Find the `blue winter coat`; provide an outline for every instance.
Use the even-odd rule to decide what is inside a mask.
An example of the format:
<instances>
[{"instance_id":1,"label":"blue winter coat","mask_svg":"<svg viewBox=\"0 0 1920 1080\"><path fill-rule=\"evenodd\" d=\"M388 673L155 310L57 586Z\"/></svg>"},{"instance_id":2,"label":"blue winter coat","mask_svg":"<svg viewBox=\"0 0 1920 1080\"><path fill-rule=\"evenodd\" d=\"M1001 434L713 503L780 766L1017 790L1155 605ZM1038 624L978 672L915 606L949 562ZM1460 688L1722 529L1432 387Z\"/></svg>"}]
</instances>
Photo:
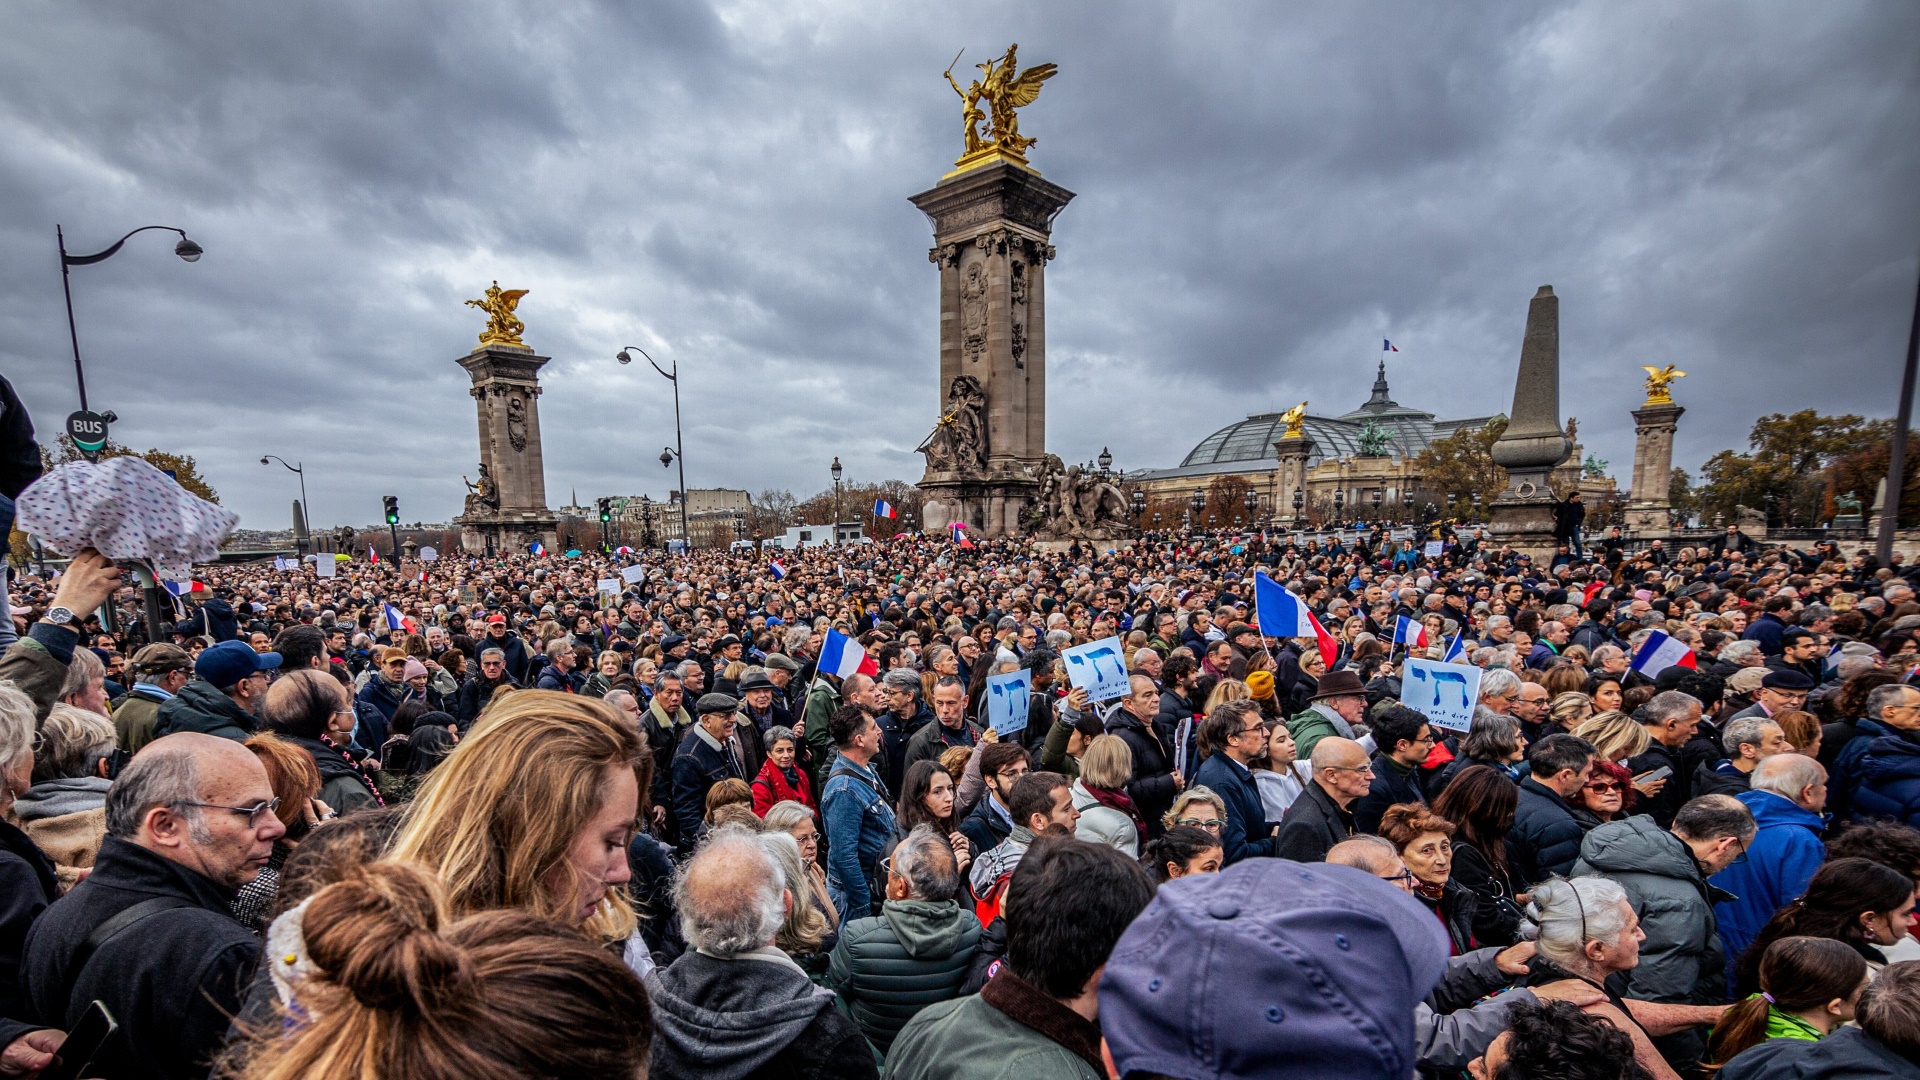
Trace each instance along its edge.
<instances>
[{"instance_id":1,"label":"blue winter coat","mask_svg":"<svg viewBox=\"0 0 1920 1080\"><path fill-rule=\"evenodd\" d=\"M1800 896L1826 856L1820 837L1824 827L1823 817L1771 792L1750 789L1734 796L1752 812L1758 829L1744 859L1710 878L1712 884L1737 898L1714 905L1718 928L1727 958L1738 958L1777 911ZM1729 994L1734 964L1729 965Z\"/></svg>"},{"instance_id":2,"label":"blue winter coat","mask_svg":"<svg viewBox=\"0 0 1920 1080\"><path fill-rule=\"evenodd\" d=\"M1899 731L1876 720L1863 718L1854 722L1854 735L1839 751L1833 761L1829 777L1829 802L1838 807L1847 807L1849 816L1854 819L1872 820L1870 815L1863 815L1853 806L1854 796L1864 779L1868 755L1874 743L1882 738L1898 736Z\"/></svg>"},{"instance_id":3,"label":"blue winter coat","mask_svg":"<svg viewBox=\"0 0 1920 1080\"><path fill-rule=\"evenodd\" d=\"M1920 741L1906 734L1891 734L1872 739L1860 760L1859 780L1852 794L1853 813L1858 820L1890 819L1912 826L1920 826Z\"/></svg>"},{"instance_id":4,"label":"blue winter coat","mask_svg":"<svg viewBox=\"0 0 1920 1080\"><path fill-rule=\"evenodd\" d=\"M1221 753L1215 753L1200 765L1194 778L1194 785L1207 787L1221 797L1226 807L1226 822L1220 833L1225 863L1229 865L1252 856L1271 856L1274 852L1273 824L1267 821L1257 784L1248 770Z\"/></svg>"}]
</instances>

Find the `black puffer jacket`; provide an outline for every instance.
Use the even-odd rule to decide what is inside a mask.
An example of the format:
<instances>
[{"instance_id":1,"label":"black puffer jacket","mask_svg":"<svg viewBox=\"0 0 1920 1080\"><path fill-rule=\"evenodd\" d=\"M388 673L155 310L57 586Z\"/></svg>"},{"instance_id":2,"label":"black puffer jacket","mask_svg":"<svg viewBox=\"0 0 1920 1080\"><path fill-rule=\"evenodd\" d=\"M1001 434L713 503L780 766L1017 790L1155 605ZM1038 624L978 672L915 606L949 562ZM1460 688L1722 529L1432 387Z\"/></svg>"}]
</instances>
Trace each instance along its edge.
<instances>
[{"instance_id":1,"label":"black puffer jacket","mask_svg":"<svg viewBox=\"0 0 1920 1080\"><path fill-rule=\"evenodd\" d=\"M1171 775L1171 757L1172 731L1161 731L1157 722L1149 726L1122 707L1113 710L1105 719L1106 731L1127 743L1133 760L1133 778L1126 786L1127 795L1132 799L1141 819L1146 822L1150 836L1157 836L1162 831L1161 820L1171 806L1180 789Z\"/></svg>"},{"instance_id":2,"label":"black puffer jacket","mask_svg":"<svg viewBox=\"0 0 1920 1080\"><path fill-rule=\"evenodd\" d=\"M205 681L196 679L182 687L173 699L162 703L157 712L153 735L156 739L172 733L185 731L209 734L242 742L255 733L258 727L253 716L240 707L224 692Z\"/></svg>"},{"instance_id":3,"label":"black puffer jacket","mask_svg":"<svg viewBox=\"0 0 1920 1080\"><path fill-rule=\"evenodd\" d=\"M1529 886L1556 875L1566 875L1579 855L1581 842L1585 834L1566 800L1555 792L1530 777L1521 782L1514 824L1506 838L1516 878L1515 884Z\"/></svg>"}]
</instances>

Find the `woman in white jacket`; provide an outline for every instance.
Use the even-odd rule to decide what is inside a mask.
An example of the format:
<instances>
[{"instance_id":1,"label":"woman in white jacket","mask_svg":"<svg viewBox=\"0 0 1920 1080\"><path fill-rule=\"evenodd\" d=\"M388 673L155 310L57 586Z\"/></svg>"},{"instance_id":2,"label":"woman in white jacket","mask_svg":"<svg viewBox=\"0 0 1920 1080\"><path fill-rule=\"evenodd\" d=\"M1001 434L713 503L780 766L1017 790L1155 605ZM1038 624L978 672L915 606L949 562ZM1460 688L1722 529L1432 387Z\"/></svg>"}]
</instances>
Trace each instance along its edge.
<instances>
[{"instance_id":1,"label":"woman in white jacket","mask_svg":"<svg viewBox=\"0 0 1920 1080\"><path fill-rule=\"evenodd\" d=\"M1094 738L1080 761L1080 776L1072 785L1071 793L1080 817L1075 832L1077 839L1111 846L1136 859L1145 836L1145 827L1125 789L1133 771L1132 754L1126 742L1114 735L1101 735Z\"/></svg>"}]
</instances>

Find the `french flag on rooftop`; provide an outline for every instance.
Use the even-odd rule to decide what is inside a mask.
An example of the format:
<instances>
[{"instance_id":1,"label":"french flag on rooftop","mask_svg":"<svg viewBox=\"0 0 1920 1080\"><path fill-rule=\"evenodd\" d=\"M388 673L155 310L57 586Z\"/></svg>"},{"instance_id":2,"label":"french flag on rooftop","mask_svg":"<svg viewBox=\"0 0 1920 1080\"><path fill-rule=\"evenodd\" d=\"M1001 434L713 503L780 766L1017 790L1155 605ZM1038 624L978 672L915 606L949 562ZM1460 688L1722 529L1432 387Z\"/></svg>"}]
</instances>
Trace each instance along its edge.
<instances>
[{"instance_id":1,"label":"french flag on rooftop","mask_svg":"<svg viewBox=\"0 0 1920 1080\"><path fill-rule=\"evenodd\" d=\"M1397 617L1394 639L1394 644L1404 644L1411 648L1427 648L1430 644L1426 630L1422 623L1406 616Z\"/></svg>"},{"instance_id":2,"label":"french flag on rooftop","mask_svg":"<svg viewBox=\"0 0 1920 1080\"><path fill-rule=\"evenodd\" d=\"M816 670L843 678L856 673L878 676L879 672L877 662L867 654L863 647L837 630L828 629Z\"/></svg>"},{"instance_id":3,"label":"french flag on rooftop","mask_svg":"<svg viewBox=\"0 0 1920 1080\"><path fill-rule=\"evenodd\" d=\"M874 517L892 519L897 516L897 512L891 504L883 499L876 499L873 510Z\"/></svg>"},{"instance_id":4,"label":"french flag on rooftop","mask_svg":"<svg viewBox=\"0 0 1920 1080\"><path fill-rule=\"evenodd\" d=\"M770 563L770 571L775 581L784 579L787 573L786 569L780 561L773 559Z\"/></svg>"},{"instance_id":5,"label":"french flag on rooftop","mask_svg":"<svg viewBox=\"0 0 1920 1080\"><path fill-rule=\"evenodd\" d=\"M1255 577L1255 602L1259 631L1263 636L1292 638L1299 637L1315 638L1325 666L1331 669L1337 660L1339 649L1333 637L1318 621L1301 600L1261 571L1257 571Z\"/></svg>"},{"instance_id":6,"label":"french flag on rooftop","mask_svg":"<svg viewBox=\"0 0 1920 1080\"><path fill-rule=\"evenodd\" d=\"M1383 339L1383 352L1398 352L1397 347L1393 346L1389 339Z\"/></svg>"},{"instance_id":7,"label":"french flag on rooftop","mask_svg":"<svg viewBox=\"0 0 1920 1080\"><path fill-rule=\"evenodd\" d=\"M1630 669L1651 678L1670 667L1678 666L1691 669L1697 667L1696 655L1688 646L1659 630L1653 630L1636 651L1630 665Z\"/></svg>"}]
</instances>

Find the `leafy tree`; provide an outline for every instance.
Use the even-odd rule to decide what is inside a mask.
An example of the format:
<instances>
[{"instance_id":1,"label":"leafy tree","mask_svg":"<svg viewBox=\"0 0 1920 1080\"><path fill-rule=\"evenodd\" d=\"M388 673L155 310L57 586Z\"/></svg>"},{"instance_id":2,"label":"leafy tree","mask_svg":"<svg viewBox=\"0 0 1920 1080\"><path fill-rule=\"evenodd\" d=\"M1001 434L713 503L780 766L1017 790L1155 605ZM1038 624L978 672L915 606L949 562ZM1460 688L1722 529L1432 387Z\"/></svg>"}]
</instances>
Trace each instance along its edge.
<instances>
[{"instance_id":1,"label":"leafy tree","mask_svg":"<svg viewBox=\"0 0 1920 1080\"><path fill-rule=\"evenodd\" d=\"M1691 478L1685 469L1675 468L1671 470L1668 488L1668 498L1671 506L1684 511L1698 510L1699 499L1698 494L1691 485Z\"/></svg>"},{"instance_id":2,"label":"leafy tree","mask_svg":"<svg viewBox=\"0 0 1920 1080\"><path fill-rule=\"evenodd\" d=\"M102 460L125 456L138 456L162 471L171 473L184 489L209 502L219 503L218 495L203 478L193 457L151 448L143 452L137 452L126 446L109 439L96 456ZM58 435L53 449L41 445L43 468L85 459L66 433Z\"/></svg>"},{"instance_id":3,"label":"leafy tree","mask_svg":"<svg viewBox=\"0 0 1920 1080\"><path fill-rule=\"evenodd\" d=\"M1833 478L1827 472L1842 459L1857 459L1887 445L1893 424L1884 420L1868 421L1856 415L1824 416L1808 408L1791 414L1770 414L1757 419L1749 434L1749 452L1722 451L1708 460L1702 470L1703 484L1698 491L1701 510L1732 520L1739 505L1766 511L1770 524L1807 527L1815 524L1830 510ZM1884 470L1887 455L1881 448L1879 459ZM1870 483L1864 499L1871 500Z\"/></svg>"},{"instance_id":4,"label":"leafy tree","mask_svg":"<svg viewBox=\"0 0 1920 1080\"><path fill-rule=\"evenodd\" d=\"M1479 495L1483 507L1490 505L1508 484L1507 471L1492 460L1491 448L1508 426L1506 417L1497 417L1480 429L1459 429L1452 435L1433 441L1414 458L1414 465L1422 488L1433 493L1444 505L1442 516L1461 518L1475 517L1474 496Z\"/></svg>"}]
</instances>

